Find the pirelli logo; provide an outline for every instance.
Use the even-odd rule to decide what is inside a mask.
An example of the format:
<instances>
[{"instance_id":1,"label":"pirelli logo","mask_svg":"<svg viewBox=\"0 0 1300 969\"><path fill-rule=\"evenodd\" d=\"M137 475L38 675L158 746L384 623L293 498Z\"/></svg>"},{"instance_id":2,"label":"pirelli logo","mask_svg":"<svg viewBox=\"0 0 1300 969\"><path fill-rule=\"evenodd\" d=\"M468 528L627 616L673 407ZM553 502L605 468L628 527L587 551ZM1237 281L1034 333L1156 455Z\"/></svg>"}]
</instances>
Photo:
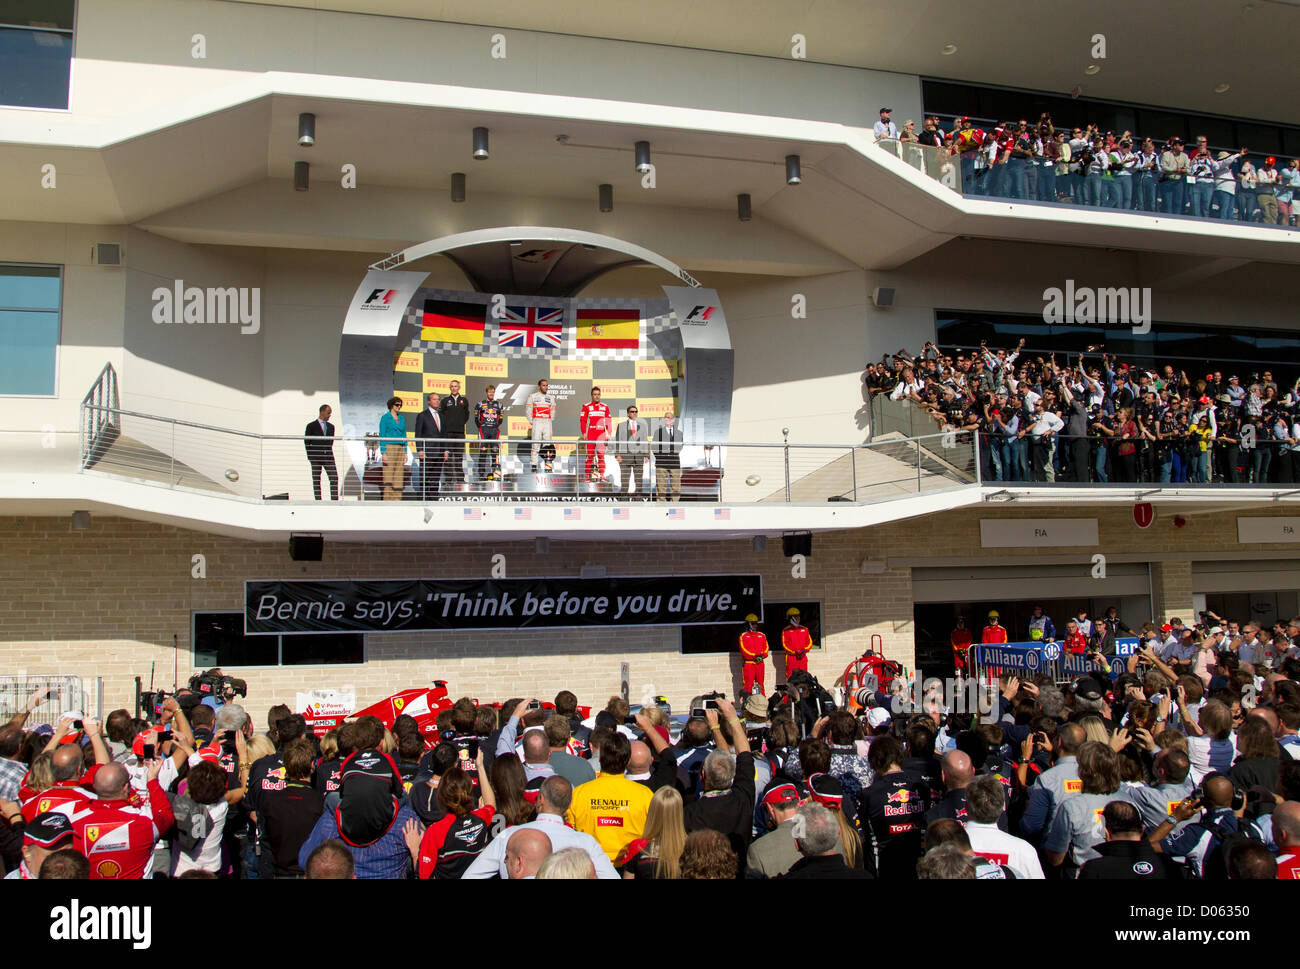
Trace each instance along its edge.
<instances>
[{"instance_id":1,"label":"pirelli logo","mask_svg":"<svg viewBox=\"0 0 1300 969\"><path fill-rule=\"evenodd\" d=\"M638 361L635 366L635 378L640 379L650 380L657 379L671 379L674 375L673 368L670 362L662 360L655 360L651 361Z\"/></svg>"},{"instance_id":2,"label":"pirelli logo","mask_svg":"<svg viewBox=\"0 0 1300 969\"><path fill-rule=\"evenodd\" d=\"M634 399L636 394L636 380L618 379L602 379L599 383L603 399Z\"/></svg>"},{"instance_id":3,"label":"pirelli logo","mask_svg":"<svg viewBox=\"0 0 1300 969\"><path fill-rule=\"evenodd\" d=\"M465 360L465 376L474 376L503 377L508 376L508 359L503 357L496 358L490 357L467 356Z\"/></svg>"},{"instance_id":4,"label":"pirelli logo","mask_svg":"<svg viewBox=\"0 0 1300 969\"><path fill-rule=\"evenodd\" d=\"M528 421L522 417L512 416L507 418L506 427L506 436L515 438L522 437L527 438L530 434L530 426Z\"/></svg>"},{"instance_id":5,"label":"pirelli logo","mask_svg":"<svg viewBox=\"0 0 1300 969\"><path fill-rule=\"evenodd\" d=\"M423 367L423 357L421 353L412 351L396 353L395 370L401 372L411 372L418 373L422 371Z\"/></svg>"},{"instance_id":6,"label":"pirelli logo","mask_svg":"<svg viewBox=\"0 0 1300 969\"><path fill-rule=\"evenodd\" d=\"M598 827L624 827L624 821L621 816L603 816L596 819Z\"/></svg>"},{"instance_id":7,"label":"pirelli logo","mask_svg":"<svg viewBox=\"0 0 1300 969\"><path fill-rule=\"evenodd\" d=\"M433 393L446 394L450 392L450 384L452 380L460 381L460 375L455 375L432 373L423 373L423 390L425 394Z\"/></svg>"},{"instance_id":8,"label":"pirelli logo","mask_svg":"<svg viewBox=\"0 0 1300 969\"><path fill-rule=\"evenodd\" d=\"M551 360L550 365L550 378L555 379L565 379L588 380L593 379L593 361Z\"/></svg>"},{"instance_id":9,"label":"pirelli logo","mask_svg":"<svg viewBox=\"0 0 1300 969\"><path fill-rule=\"evenodd\" d=\"M418 393L403 391L395 391L393 395L397 397L401 400L403 410L410 412L414 411L418 413L422 408L422 395Z\"/></svg>"}]
</instances>

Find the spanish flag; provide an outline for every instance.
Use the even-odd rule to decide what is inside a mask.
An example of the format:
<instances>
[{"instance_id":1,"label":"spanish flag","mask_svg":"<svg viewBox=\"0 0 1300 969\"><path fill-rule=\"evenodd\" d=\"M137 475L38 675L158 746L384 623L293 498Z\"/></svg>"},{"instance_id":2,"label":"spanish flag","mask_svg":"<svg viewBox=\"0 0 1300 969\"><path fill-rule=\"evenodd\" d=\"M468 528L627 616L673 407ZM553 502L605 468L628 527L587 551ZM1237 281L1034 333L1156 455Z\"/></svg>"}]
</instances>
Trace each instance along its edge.
<instances>
[{"instance_id":1,"label":"spanish flag","mask_svg":"<svg viewBox=\"0 0 1300 969\"><path fill-rule=\"evenodd\" d=\"M427 341L482 345L483 341L486 312L486 304L431 300L425 300L420 339Z\"/></svg>"},{"instance_id":2,"label":"spanish flag","mask_svg":"<svg viewBox=\"0 0 1300 969\"><path fill-rule=\"evenodd\" d=\"M621 349L638 350L640 345L640 326L641 314L639 310L608 309L578 309L576 320L576 348L580 350L587 349Z\"/></svg>"}]
</instances>

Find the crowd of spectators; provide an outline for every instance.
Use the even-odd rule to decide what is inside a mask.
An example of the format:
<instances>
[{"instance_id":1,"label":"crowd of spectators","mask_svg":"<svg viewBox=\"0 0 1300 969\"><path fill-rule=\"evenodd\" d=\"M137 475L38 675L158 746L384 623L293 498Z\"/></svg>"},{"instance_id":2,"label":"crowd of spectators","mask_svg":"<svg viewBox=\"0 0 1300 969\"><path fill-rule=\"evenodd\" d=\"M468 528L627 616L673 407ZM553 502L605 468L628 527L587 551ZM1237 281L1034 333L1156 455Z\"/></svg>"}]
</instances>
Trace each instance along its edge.
<instances>
[{"instance_id":1,"label":"crowd of spectators","mask_svg":"<svg viewBox=\"0 0 1300 969\"><path fill-rule=\"evenodd\" d=\"M1057 129L1050 114L1043 113L1036 121L1009 121L984 129L967 117L955 118L947 131L937 115L927 116L919 132L911 119L900 128L875 126L878 137L898 140L900 154L918 164L928 163L920 150L907 150L908 143L937 149L940 169L953 156L959 156L962 191L966 194L1296 227L1300 192L1300 159L1280 160L1272 155L1251 154L1244 145L1232 151L1212 148L1203 134L1186 146L1180 137L1161 138L1139 137L1128 131L1104 131L1096 125Z\"/></svg>"},{"instance_id":2,"label":"crowd of spectators","mask_svg":"<svg viewBox=\"0 0 1300 969\"><path fill-rule=\"evenodd\" d=\"M1031 481L1266 484L1300 482L1300 379L1289 387L1278 382L1270 369L1240 374L1218 370L1195 377L1170 365L1150 370L1094 350L1064 357L1025 354L1023 338L1017 348L940 349L928 342L918 358L901 351L867 367L864 377L872 396L886 394L894 401L908 401L930 413L942 428L979 432L980 471L984 481Z\"/></svg>"},{"instance_id":3,"label":"crowd of spectators","mask_svg":"<svg viewBox=\"0 0 1300 969\"><path fill-rule=\"evenodd\" d=\"M635 713L617 696L592 718L579 719L576 695L564 690L551 705L516 697L494 706L463 698L441 713L430 743L409 716L355 718L318 739L286 705L273 706L262 734L238 704L188 707L168 698L155 725L115 710L103 726L74 714L49 727L25 728L39 694L0 731L0 854L9 878L561 878L566 879L917 878L1295 878L1300 873L1300 618L1266 633L1254 622L1198 631L1147 624L1129 664L1059 685L1047 677L1000 677L982 713L908 701L901 677L892 695L878 694L856 711L836 708L805 729L760 694L692 704L692 716L676 725L657 704Z\"/></svg>"}]
</instances>

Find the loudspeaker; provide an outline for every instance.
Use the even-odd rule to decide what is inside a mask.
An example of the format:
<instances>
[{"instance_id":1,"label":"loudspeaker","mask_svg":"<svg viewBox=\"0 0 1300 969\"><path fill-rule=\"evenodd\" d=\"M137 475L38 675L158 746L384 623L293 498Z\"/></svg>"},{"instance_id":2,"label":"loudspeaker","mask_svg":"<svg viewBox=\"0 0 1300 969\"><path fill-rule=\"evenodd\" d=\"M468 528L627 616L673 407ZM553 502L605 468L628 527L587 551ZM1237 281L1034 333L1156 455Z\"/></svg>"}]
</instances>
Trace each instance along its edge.
<instances>
[{"instance_id":1,"label":"loudspeaker","mask_svg":"<svg viewBox=\"0 0 1300 969\"><path fill-rule=\"evenodd\" d=\"M788 558L797 555L811 556L812 550L812 537L811 532L783 533L782 540L783 555Z\"/></svg>"},{"instance_id":2,"label":"loudspeaker","mask_svg":"<svg viewBox=\"0 0 1300 969\"><path fill-rule=\"evenodd\" d=\"M121 248L119 244L97 243L92 245L91 254L91 261L93 265L104 266L121 266Z\"/></svg>"},{"instance_id":3,"label":"loudspeaker","mask_svg":"<svg viewBox=\"0 0 1300 969\"><path fill-rule=\"evenodd\" d=\"M289 551L292 561L321 561L323 554L323 537L318 534L314 535L304 534L291 534L289 542Z\"/></svg>"},{"instance_id":4,"label":"loudspeaker","mask_svg":"<svg viewBox=\"0 0 1300 969\"><path fill-rule=\"evenodd\" d=\"M878 287L872 290L872 297L873 305L879 308L887 308L894 305L895 297L895 288Z\"/></svg>"}]
</instances>

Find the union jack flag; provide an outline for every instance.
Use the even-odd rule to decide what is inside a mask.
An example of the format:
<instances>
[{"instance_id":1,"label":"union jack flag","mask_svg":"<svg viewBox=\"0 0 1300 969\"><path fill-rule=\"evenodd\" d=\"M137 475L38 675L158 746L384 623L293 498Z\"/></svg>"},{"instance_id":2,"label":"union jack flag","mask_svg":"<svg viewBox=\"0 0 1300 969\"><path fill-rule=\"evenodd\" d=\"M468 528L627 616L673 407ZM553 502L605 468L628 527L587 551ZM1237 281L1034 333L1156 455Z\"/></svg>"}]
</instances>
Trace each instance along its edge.
<instances>
[{"instance_id":1,"label":"union jack flag","mask_svg":"<svg viewBox=\"0 0 1300 969\"><path fill-rule=\"evenodd\" d=\"M563 519L567 521L573 521L580 520L581 516L581 512L580 509L572 508L565 508L563 514Z\"/></svg>"},{"instance_id":2,"label":"union jack flag","mask_svg":"<svg viewBox=\"0 0 1300 969\"><path fill-rule=\"evenodd\" d=\"M476 521L482 519L482 511L478 508L465 508L463 511L463 520L468 521Z\"/></svg>"},{"instance_id":3,"label":"union jack flag","mask_svg":"<svg viewBox=\"0 0 1300 969\"><path fill-rule=\"evenodd\" d=\"M628 509L622 508L615 508L613 511L613 520L629 520L629 513Z\"/></svg>"},{"instance_id":4,"label":"union jack flag","mask_svg":"<svg viewBox=\"0 0 1300 969\"><path fill-rule=\"evenodd\" d=\"M532 512L531 509L525 508L516 508L514 511L514 518L516 521L525 520L531 520L532 516Z\"/></svg>"},{"instance_id":5,"label":"union jack flag","mask_svg":"<svg viewBox=\"0 0 1300 969\"><path fill-rule=\"evenodd\" d=\"M678 521L684 521L685 517L684 509L669 509L667 516L669 520Z\"/></svg>"},{"instance_id":6,"label":"union jack flag","mask_svg":"<svg viewBox=\"0 0 1300 969\"><path fill-rule=\"evenodd\" d=\"M505 316L498 323L498 346L504 347L563 349L563 308L505 306Z\"/></svg>"},{"instance_id":7,"label":"union jack flag","mask_svg":"<svg viewBox=\"0 0 1300 969\"><path fill-rule=\"evenodd\" d=\"M730 508L714 508L714 520L730 520Z\"/></svg>"}]
</instances>

